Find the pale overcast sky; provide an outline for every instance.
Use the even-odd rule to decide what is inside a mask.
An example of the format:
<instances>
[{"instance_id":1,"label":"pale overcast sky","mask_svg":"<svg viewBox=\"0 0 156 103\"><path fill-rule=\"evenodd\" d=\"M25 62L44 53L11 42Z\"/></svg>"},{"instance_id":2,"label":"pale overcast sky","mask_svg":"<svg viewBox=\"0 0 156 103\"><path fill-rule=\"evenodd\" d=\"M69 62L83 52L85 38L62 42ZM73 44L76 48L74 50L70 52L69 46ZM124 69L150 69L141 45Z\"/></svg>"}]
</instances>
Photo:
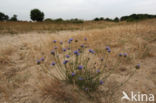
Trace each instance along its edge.
<instances>
[{"instance_id":1,"label":"pale overcast sky","mask_svg":"<svg viewBox=\"0 0 156 103\"><path fill-rule=\"evenodd\" d=\"M128 15L134 13L143 13L156 14L156 0L0 0L0 12L2 12L10 16L14 15L12 14L16 14L18 15L18 19L23 20L30 20L30 10L36 8L37 8L44 12L45 16L45 18L59 18L68 19L73 18L88 19L92 19L96 17L104 17L104 18L108 17L113 18L117 16L119 17L124 15Z\"/></svg>"}]
</instances>

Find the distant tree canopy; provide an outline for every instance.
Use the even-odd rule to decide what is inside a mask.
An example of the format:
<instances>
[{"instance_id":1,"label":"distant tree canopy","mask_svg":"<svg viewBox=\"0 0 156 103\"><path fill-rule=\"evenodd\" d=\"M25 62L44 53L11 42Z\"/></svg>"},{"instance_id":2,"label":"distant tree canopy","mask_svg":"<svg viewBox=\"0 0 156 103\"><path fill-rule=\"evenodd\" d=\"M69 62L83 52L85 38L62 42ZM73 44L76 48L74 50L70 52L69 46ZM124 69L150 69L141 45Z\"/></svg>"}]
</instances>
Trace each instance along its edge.
<instances>
[{"instance_id":1,"label":"distant tree canopy","mask_svg":"<svg viewBox=\"0 0 156 103\"><path fill-rule=\"evenodd\" d=\"M18 21L17 17L18 16L14 14L10 19L10 21Z\"/></svg>"},{"instance_id":2,"label":"distant tree canopy","mask_svg":"<svg viewBox=\"0 0 156 103\"><path fill-rule=\"evenodd\" d=\"M43 21L48 22L62 23L74 23L78 24L79 23L83 23L84 21L80 19L76 18L67 20L65 20L61 18L54 19L48 18Z\"/></svg>"},{"instance_id":3,"label":"distant tree canopy","mask_svg":"<svg viewBox=\"0 0 156 103\"><path fill-rule=\"evenodd\" d=\"M0 12L0 21L5 21L9 20L9 16L4 14L5 13Z\"/></svg>"},{"instance_id":4,"label":"distant tree canopy","mask_svg":"<svg viewBox=\"0 0 156 103\"><path fill-rule=\"evenodd\" d=\"M30 16L33 21L43 21L44 17L44 13L42 12L38 9L33 9L32 11L31 9Z\"/></svg>"},{"instance_id":5,"label":"distant tree canopy","mask_svg":"<svg viewBox=\"0 0 156 103\"><path fill-rule=\"evenodd\" d=\"M134 21L147 19L156 18L156 15L142 14L133 14L128 16L123 16L119 19L122 21L129 21L127 22Z\"/></svg>"}]
</instances>

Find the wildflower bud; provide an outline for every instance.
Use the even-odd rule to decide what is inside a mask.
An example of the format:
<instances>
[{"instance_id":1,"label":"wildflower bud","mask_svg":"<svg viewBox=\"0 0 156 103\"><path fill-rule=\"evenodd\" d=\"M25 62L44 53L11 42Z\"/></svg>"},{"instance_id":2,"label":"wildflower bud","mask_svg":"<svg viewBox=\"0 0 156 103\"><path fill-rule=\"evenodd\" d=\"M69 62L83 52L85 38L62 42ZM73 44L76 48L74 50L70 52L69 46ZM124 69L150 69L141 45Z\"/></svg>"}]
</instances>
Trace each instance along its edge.
<instances>
[{"instance_id":1,"label":"wildflower bud","mask_svg":"<svg viewBox=\"0 0 156 103\"><path fill-rule=\"evenodd\" d=\"M61 46L63 43L61 40L60 42Z\"/></svg>"},{"instance_id":2,"label":"wildflower bud","mask_svg":"<svg viewBox=\"0 0 156 103\"><path fill-rule=\"evenodd\" d=\"M87 41L87 38L84 38L85 41Z\"/></svg>"},{"instance_id":3,"label":"wildflower bud","mask_svg":"<svg viewBox=\"0 0 156 103\"><path fill-rule=\"evenodd\" d=\"M100 70L99 69L95 72L100 73Z\"/></svg>"},{"instance_id":4,"label":"wildflower bud","mask_svg":"<svg viewBox=\"0 0 156 103\"><path fill-rule=\"evenodd\" d=\"M121 57L124 55L121 53L118 55Z\"/></svg>"},{"instance_id":5,"label":"wildflower bud","mask_svg":"<svg viewBox=\"0 0 156 103\"><path fill-rule=\"evenodd\" d=\"M101 62L102 61L105 59L101 58Z\"/></svg>"},{"instance_id":6,"label":"wildflower bud","mask_svg":"<svg viewBox=\"0 0 156 103\"><path fill-rule=\"evenodd\" d=\"M75 42L78 42L78 40L75 40Z\"/></svg>"},{"instance_id":7,"label":"wildflower bud","mask_svg":"<svg viewBox=\"0 0 156 103\"><path fill-rule=\"evenodd\" d=\"M41 62L40 60L37 60L37 61L38 66Z\"/></svg>"},{"instance_id":8,"label":"wildflower bud","mask_svg":"<svg viewBox=\"0 0 156 103\"><path fill-rule=\"evenodd\" d=\"M134 67L137 69L140 69L140 64L138 64Z\"/></svg>"},{"instance_id":9,"label":"wildflower bud","mask_svg":"<svg viewBox=\"0 0 156 103\"><path fill-rule=\"evenodd\" d=\"M56 66L54 65L57 63L53 62L51 64L52 66Z\"/></svg>"},{"instance_id":10,"label":"wildflower bud","mask_svg":"<svg viewBox=\"0 0 156 103\"><path fill-rule=\"evenodd\" d=\"M63 49L64 53L66 50L64 47Z\"/></svg>"},{"instance_id":11,"label":"wildflower bud","mask_svg":"<svg viewBox=\"0 0 156 103\"><path fill-rule=\"evenodd\" d=\"M53 49L51 52L52 55L55 55L55 51Z\"/></svg>"},{"instance_id":12,"label":"wildflower bud","mask_svg":"<svg viewBox=\"0 0 156 103\"><path fill-rule=\"evenodd\" d=\"M57 48L55 45L54 49L58 49Z\"/></svg>"},{"instance_id":13,"label":"wildflower bud","mask_svg":"<svg viewBox=\"0 0 156 103\"><path fill-rule=\"evenodd\" d=\"M84 48L84 45L82 43L81 48Z\"/></svg>"}]
</instances>

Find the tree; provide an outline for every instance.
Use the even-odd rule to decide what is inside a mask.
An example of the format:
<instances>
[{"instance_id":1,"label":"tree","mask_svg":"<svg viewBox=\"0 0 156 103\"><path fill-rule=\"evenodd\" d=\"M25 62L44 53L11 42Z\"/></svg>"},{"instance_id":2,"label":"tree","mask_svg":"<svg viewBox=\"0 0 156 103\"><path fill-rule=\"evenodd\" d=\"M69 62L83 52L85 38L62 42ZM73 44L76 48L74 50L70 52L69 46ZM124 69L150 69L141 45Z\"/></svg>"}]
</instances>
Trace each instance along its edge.
<instances>
[{"instance_id":1,"label":"tree","mask_svg":"<svg viewBox=\"0 0 156 103\"><path fill-rule=\"evenodd\" d=\"M115 22L119 22L119 18L117 16L114 20Z\"/></svg>"},{"instance_id":2,"label":"tree","mask_svg":"<svg viewBox=\"0 0 156 103\"><path fill-rule=\"evenodd\" d=\"M17 15L14 14L10 19L10 21L19 21L17 19Z\"/></svg>"},{"instance_id":3,"label":"tree","mask_svg":"<svg viewBox=\"0 0 156 103\"><path fill-rule=\"evenodd\" d=\"M5 13L0 12L0 21L8 20L9 18L9 16L4 14Z\"/></svg>"},{"instance_id":4,"label":"tree","mask_svg":"<svg viewBox=\"0 0 156 103\"><path fill-rule=\"evenodd\" d=\"M43 21L44 17L44 13L42 12L38 9L33 9L32 11L31 9L30 16L33 21Z\"/></svg>"}]
</instances>

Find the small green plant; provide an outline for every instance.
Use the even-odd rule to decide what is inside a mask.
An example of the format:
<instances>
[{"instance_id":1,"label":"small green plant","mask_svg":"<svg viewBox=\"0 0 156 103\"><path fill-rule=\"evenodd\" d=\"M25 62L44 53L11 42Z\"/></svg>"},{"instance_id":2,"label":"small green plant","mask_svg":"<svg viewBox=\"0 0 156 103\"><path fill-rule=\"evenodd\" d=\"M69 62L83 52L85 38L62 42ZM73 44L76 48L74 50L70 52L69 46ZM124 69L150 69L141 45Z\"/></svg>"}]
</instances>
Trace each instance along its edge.
<instances>
[{"instance_id":1,"label":"small green plant","mask_svg":"<svg viewBox=\"0 0 156 103\"><path fill-rule=\"evenodd\" d=\"M109 61L109 55L111 54L111 50L109 46L106 46L106 49L102 52L106 55L103 57L98 57L97 53L93 50L88 48L89 46L87 42L87 38L84 38L82 44L77 43L79 41L77 40L74 41L72 38L68 40L68 44L66 45L62 42L58 42L55 40L53 41L54 45L54 47L52 51L51 52L52 57L51 66L54 69L49 69L49 66L45 65L46 64L50 65L50 63L43 58L42 58L36 62L43 67L42 70L51 77L58 80L63 81L64 81L67 83L71 84L75 87L77 87L84 92L89 96L97 91L98 91L100 86L104 86L105 82L106 81L108 77L110 77L113 72L119 67L123 58L127 58L127 53L120 53L117 57L118 61L115 63ZM125 82L121 83L121 86L129 80L129 77ZM131 75L130 73L130 78L134 73L134 71ZM53 73L50 71L55 70L55 74L53 71ZM75 44L72 42L76 42L77 44L73 45ZM138 69L140 65L138 65L137 68Z\"/></svg>"}]
</instances>

